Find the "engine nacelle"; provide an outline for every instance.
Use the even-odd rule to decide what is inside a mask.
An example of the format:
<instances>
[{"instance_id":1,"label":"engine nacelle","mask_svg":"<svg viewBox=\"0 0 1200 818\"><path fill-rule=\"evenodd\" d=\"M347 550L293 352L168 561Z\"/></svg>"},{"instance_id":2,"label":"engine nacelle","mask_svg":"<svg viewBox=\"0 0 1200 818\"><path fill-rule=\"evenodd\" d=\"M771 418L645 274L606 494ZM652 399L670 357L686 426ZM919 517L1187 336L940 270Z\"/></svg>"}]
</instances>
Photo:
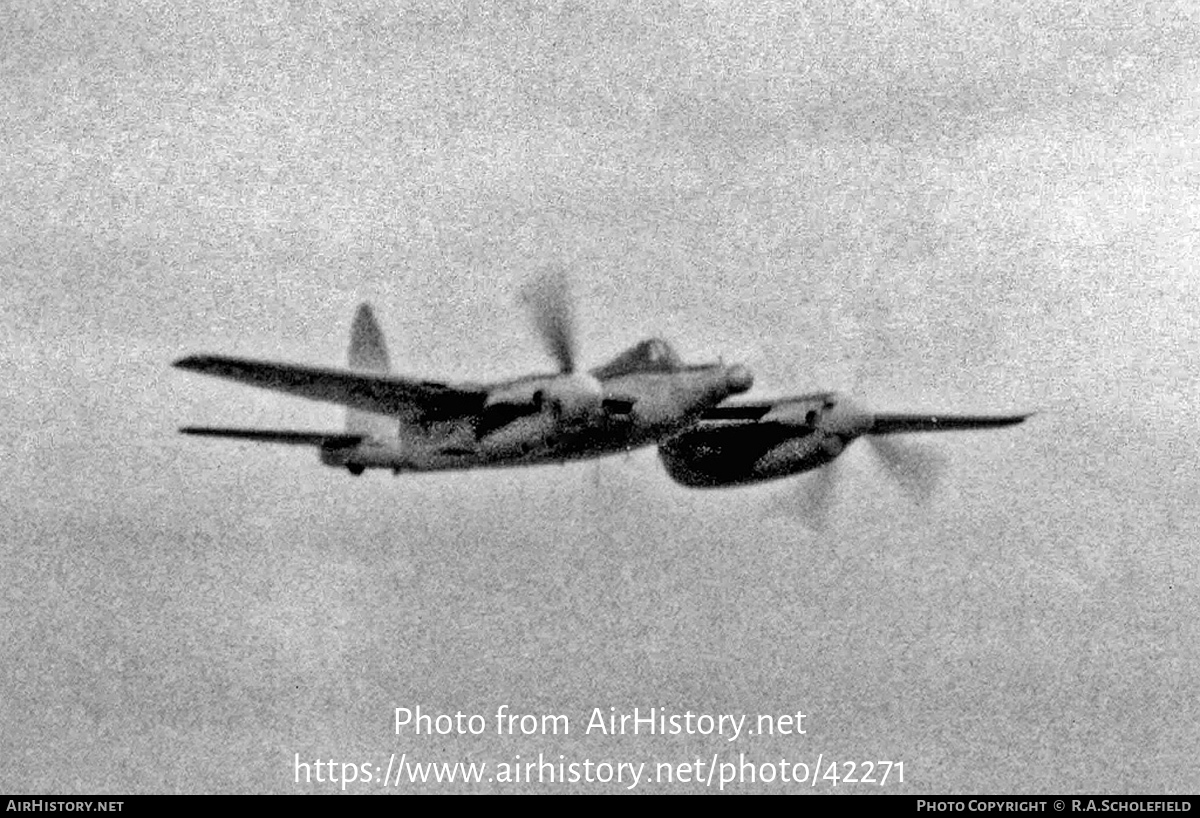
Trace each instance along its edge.
<instances>
[{"instance_id":1,"label":"engine nacelle","mask_svg":"<svg viewBox=\"0 0 1200 818\"><path fill-rule=\"evenodd\" d=\"M826 437L819 433L781 435L777 433L765 434L763 429L751 426L711 429L698 429L687 432L659 446L659 456L671 478L682 485L698 488L746 485L784 477L806 471L828 463L842 452L842 445L828 446Z\"/></svg>"},{"instance_id":2,"label":"engine nacelle","mask_svg":"<svg viewBox=\"0 0 1200 818\"><path fill-rule=\"evenodd\" d=\"M599 381L592 376L580 373L571 373L554 378L534 392L533 399L536 408L540 411L550 413L556 421L569 425L583 424L600 415L604 410L604 394Z\"/></svg>"},{"instance_id":3,"label":"engine nacelle","mask_svg":"<svg viewBox=\"0 0 1200 818\"><path fill-rule=\"evenodd\" d=\"M674 481L690 487L718 487L750 484L789 476L820 467L837 458L855 438L870 428L870 417L833 394L814 401L799 401L778 407L756 422L693 428L659 446L659 456Z\"/></svg>"},{"instance_id":4,"label":"engine nacelle","mask_svg":"<svg viewBox=\"0 0 1200 818\"><path fill-rule=\"evenodd\" d=\"M818 431L828 436L836 436L848 442L870 431L874 423L874 416L838 393L827 393L806 399L781 403L760 419L761 423L786 425L808 432Z\"/></svg>"},{"instance_id":5,"label":"engine nacelle","mask_svg":"<svg viewBox=\"0 0 1200 818\"><path fill-rule=\"evenodd\" d=\"M475 432L486 454L498 458L517 457L537 453L574 427L586 426L606 411L604 394L599 382L589 375L572 373L524 380L494 392L484 407L484 414Z\"/></svg>"}]
</instances>

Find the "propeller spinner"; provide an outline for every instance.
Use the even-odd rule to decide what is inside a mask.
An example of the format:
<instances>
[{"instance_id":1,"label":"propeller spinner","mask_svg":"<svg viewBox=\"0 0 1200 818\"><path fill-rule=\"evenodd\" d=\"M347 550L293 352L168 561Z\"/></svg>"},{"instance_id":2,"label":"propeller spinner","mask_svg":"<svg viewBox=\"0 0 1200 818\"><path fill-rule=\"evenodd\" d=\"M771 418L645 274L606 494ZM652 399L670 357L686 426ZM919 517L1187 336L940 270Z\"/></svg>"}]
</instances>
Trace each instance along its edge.
<instances>
[{"instance_id":1,"label":"propeller spinner","mask_svg":"<svg viewBox=\"0 0 1200 818\"><path fill-rule=\"evenodd\" d=\"M557 420L568 423L583 422L600 411L612 415L628 415L636 400L628 396L608 394L599 380L588 372L577 370L577 334L568 276L561 268L548 268L523 288L520 299L529 311L534 328L549 354L558 363L558 376L546 379L530 394L525 393L526 386L519 386L517 395L499 391L487 407L493 410L500 406L527 406L536 412L547 411ZM491 424L483 424L484 434L503 423L498 422ZM507 421L508 415L501 410L500 418Z\"/></svg>"}]
</instances>

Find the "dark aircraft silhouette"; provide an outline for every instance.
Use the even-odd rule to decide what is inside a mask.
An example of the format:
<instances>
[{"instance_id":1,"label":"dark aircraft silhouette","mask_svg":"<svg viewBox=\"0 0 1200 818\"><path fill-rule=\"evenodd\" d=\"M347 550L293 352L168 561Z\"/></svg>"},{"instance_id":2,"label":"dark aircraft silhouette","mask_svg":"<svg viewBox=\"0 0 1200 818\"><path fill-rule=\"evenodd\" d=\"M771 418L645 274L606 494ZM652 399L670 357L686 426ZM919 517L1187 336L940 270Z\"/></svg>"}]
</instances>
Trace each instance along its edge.
<instances>
[{"instance_id":1,"label":"dark aircraft silhouette","mask_svg":"<svg viewBox=\"0 0 1200 818\"><path fill-rule=\"evenodd\" d=\"M917 501L928 499L938 475L938 462L924 454L895 442L890 436L902 433L988 429L1023 423L1032 413L1001 415L951 415L928 413L870 413L832 391L765 401L732 402L708 409L693 426L659 445L659 455L670 476L681 485L697 488L719 488L755 484L822 468L803 508L820 522L827 510L833 487L833 463L854 440L865 437L891 475Z\"/></svg>"}]
</instances>

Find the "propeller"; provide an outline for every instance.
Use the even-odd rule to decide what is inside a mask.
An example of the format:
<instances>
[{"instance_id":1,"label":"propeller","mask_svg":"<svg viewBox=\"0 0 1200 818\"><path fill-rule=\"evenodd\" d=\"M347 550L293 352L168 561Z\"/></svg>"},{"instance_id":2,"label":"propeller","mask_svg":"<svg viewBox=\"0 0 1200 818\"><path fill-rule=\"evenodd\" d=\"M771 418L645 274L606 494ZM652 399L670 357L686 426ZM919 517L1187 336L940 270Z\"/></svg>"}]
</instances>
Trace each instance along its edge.
<instances>
[{"instance_id":1,"label":"propeller","mask_svg":"<svg viewBox=\"0 0 1200 818\"><path fill-rule=\"evenodd\" d=\"M945 457L932 448L913 443L906 443L876 434L869 434L865 439L889 475L916 505L922 506L931 501L945 471Z\"/></svg>"},{"instance_id":2,"label":"propeller","mask_svg":"<svg viewBox=\"0 0 1200 818\"><path fill-rule=\"evenodd\" d=\"M611 394L594 375L576 368L576 329L568 276L564 268L553 266L546 268L521 289L519 299L528 310L534 327L549 354L558 364L559 373L550 377L517 380L505 388L492 390L484 404L484 415L475 427L476 439L491 437L517 420L535 413L544 414L557 427L559 423L569 426L591 423L601 412L613 417L630 415L637 400L636 395ZM517 430L516 436L527 433Z\"/></svg>"},{"instance_id":3,"label":"propeller","mask_svg":"<svg viewBox=\"0 0 1200 818\"><path fill-rule=\"evenodd\" d=\"M792 507L816 529L823 530L828 522L841 472L838 462L844 449L860 437L865 439L884 471L914 505L923 506L932 499L944 470L945 459L932 449L918 444L902 443L888 436L894 432L919 430L928 427L931 418L913 416L877 415L838 395L829 395L820 409L810 411L807 420L813 434L821 436L817 444L830 460L816 469L816 473L800 483L800 497Z\"/></svg>"},{"instance_id":4,"label":"propeller","mask_svg":"<svg viewBox=\"0 0 1200 818\"><path fill-rule=\"evenodd\" d=\"M570 296L567 274L559 268L549 268L524 287L520 299L529 310L535 328L551 357L558 363L560 371L564 374L574 373L577 347L573 305Z\"/></svg>"},{"instance_id":5,"label":"propeller","mask_svg":"<svg viewBox=\"0 0 1200 818\"><path fill-rule=\"evenodd\" d=\"M798 497L779 505L780 510L787 512L786 516L798 515L815 529L821 532L827 528L836 485L840 478L839 461L835 459L821 467L799 484Z\"/></svg>"}]
</instances>

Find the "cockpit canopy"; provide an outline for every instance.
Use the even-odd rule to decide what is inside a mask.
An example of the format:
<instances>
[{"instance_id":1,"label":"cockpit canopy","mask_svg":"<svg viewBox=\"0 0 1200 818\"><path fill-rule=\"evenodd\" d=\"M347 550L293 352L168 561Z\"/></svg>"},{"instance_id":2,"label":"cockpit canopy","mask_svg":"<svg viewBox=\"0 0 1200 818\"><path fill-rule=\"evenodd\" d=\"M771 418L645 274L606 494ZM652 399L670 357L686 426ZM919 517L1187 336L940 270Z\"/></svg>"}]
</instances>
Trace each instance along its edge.
<instances>
[{"instance_id":1,"label":"cockpit canopy","mask_svg":"<svg viewBox=\"0 0 1200 818\"><path fill-rule=\"evenodd\" d=\"M669 372L681 368L684 363L672 347L664 339L653 338L641 342L622 353L611 361L592 370L591 374L598 379L603 380L641 372Z\"/></svg>"}]
</instances>

